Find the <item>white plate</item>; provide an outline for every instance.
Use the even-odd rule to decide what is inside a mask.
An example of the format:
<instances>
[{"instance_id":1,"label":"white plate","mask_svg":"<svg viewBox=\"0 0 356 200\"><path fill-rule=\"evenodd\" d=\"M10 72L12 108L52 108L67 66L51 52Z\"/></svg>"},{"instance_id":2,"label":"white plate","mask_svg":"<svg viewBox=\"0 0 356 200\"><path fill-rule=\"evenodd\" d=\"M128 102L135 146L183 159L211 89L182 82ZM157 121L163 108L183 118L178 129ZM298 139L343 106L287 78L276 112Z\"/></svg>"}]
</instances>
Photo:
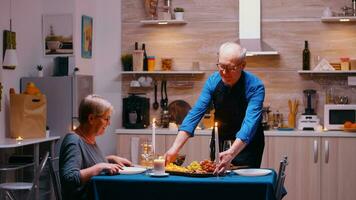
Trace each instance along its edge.
<instances>
[{"instance_id":1,"label":"white plate","mask_svg":"<svg viewBox=\"0 0 356 200\"><path fill-rule=\"evenodd\" d=\"M118 172L121 174L137 174L142 173L146 171L146 168L138 167L123 167L123 169Z\"/></svg>"},{"instance_id":2,"label":"white plate","mask_svg":"<svg viewBox=\"0 0 356 200\"><path fill-rule=\"evenodd\" d=\"M150 176L155 177L164 177L169 176L169 173L157 174L153 173L149 173Z\"/></svg>"},{"instance_id":3,"label":"white plate","mask_svg":"<svg viewBox=\"0 0 356 200\"><path fill-rule=\"evenodd\" d=\"M239 175L244 176L263 176L268 174L271 173L271 170L267 169L254 169L250 168L252 169L243 169L233 170L233 172Z\"/></svg>"}]
</instances>

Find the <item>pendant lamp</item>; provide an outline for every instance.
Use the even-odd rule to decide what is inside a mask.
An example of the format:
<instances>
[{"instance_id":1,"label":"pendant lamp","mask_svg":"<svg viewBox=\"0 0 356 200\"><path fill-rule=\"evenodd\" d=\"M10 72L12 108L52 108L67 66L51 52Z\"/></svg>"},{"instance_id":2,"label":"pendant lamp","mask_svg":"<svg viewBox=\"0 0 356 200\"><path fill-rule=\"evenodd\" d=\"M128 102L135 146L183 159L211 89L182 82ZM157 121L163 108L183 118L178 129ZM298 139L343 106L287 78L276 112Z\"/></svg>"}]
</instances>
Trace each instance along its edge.
<instances>
[{"instance_id":1,"label":"pendant lamp","mask_svg":"<svg viewBox=\"0 0 356 200\"><path fill-rule=\"evenodd\" d=\"M14 33L12 33L12 0L10 0L10 29L9 40L10 42L8 46L6 47L5 54L3 62L3 68L6 69L15 69L15 68L18 64L17 55L15 47L13 42L14 42L13 38L12 38L14 35Z\"/></svg>"}]
</instances>

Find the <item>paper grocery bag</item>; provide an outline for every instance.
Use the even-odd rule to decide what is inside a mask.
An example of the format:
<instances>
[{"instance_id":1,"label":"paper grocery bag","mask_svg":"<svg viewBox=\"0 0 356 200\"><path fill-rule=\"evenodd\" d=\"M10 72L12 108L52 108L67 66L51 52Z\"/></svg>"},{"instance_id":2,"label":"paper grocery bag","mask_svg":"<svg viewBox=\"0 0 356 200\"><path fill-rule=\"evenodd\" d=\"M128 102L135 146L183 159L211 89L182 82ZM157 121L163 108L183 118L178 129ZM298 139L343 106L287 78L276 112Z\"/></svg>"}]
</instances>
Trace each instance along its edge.
<instances>
[{"instance_id":1,"label":"paper grocery bag","mask_svg":"<svg viewBox=\"0 0 356 200\"><path fill-rule=\"evenodd\" d=\"M47 108L47 103L45 95L38 95L16 94L10 94L10 137L15 138L21 137L24 138L36 138L45 137L46 128Z\"/></svg>"}]
</instances>

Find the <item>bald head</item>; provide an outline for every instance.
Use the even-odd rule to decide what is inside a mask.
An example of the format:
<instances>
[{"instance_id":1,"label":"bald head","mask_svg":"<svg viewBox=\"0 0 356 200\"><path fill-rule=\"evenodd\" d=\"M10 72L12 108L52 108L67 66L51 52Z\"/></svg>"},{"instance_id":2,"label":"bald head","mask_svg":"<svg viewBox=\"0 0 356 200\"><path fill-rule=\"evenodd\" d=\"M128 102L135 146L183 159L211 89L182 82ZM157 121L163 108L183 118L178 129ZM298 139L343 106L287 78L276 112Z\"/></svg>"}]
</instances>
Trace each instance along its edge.
<instances>
[{"instance_id":1,"label":"bald head","mask_svg":"<svg viewBox=\"0 0 356 200\"><path fill-rule=\"evenodd\" d=\"M219 60L229 60L235 62L240 62L244 60L246 56L246 49L242 48L239 44L232 42L226 42L220 46L219 53Z\"/></svg>"},{"instance_id":2,"label":"bald head","mask_svg":"<svg viewBox=\"0 0 356 200\"><path fill-rule=\"evenodd\" d=\"M232 42L228 42L223 44L222 44L219 50L219 54L218 65L219 73L225 85L233 86L240 78L243 70L246 64L245 57L246 53L246 49L242 48L239 44Z\"/></svg>"}]
</instances>

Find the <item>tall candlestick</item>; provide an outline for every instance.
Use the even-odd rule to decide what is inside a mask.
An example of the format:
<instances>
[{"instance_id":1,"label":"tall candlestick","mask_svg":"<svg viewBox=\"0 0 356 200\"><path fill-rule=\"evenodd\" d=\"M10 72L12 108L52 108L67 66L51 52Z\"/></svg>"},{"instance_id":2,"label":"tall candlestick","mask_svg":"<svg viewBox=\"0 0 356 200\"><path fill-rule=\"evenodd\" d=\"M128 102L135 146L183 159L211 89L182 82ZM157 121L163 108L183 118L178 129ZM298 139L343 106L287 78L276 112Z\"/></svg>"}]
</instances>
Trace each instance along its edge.
<instances>
[{"instance_id":1,"label":"tall candlestick","mask_svg":"<svg viewBox=\"0 0 356 200\"><path fill-rule=\"evenodd\" d=\"M155 145L155 134L156 124L156 120L157 119L153 118L152 127L152 145L153 155L155 155L156 151L155 152L156 147L155 149L156 146Z\"/></svg>"},{"instance_id":2,"label":"tall candlestick","mask_svg":"<svg viewBox=\"0 0 356 200\"><path fill-rule=\"evenodd\" d=\"M219 139L218 128L218 124L216 121L214 126L215 142L215 162L218 163L219 163L219 151L220 153L219 146Z\"/></svg>"}]
</instances>

